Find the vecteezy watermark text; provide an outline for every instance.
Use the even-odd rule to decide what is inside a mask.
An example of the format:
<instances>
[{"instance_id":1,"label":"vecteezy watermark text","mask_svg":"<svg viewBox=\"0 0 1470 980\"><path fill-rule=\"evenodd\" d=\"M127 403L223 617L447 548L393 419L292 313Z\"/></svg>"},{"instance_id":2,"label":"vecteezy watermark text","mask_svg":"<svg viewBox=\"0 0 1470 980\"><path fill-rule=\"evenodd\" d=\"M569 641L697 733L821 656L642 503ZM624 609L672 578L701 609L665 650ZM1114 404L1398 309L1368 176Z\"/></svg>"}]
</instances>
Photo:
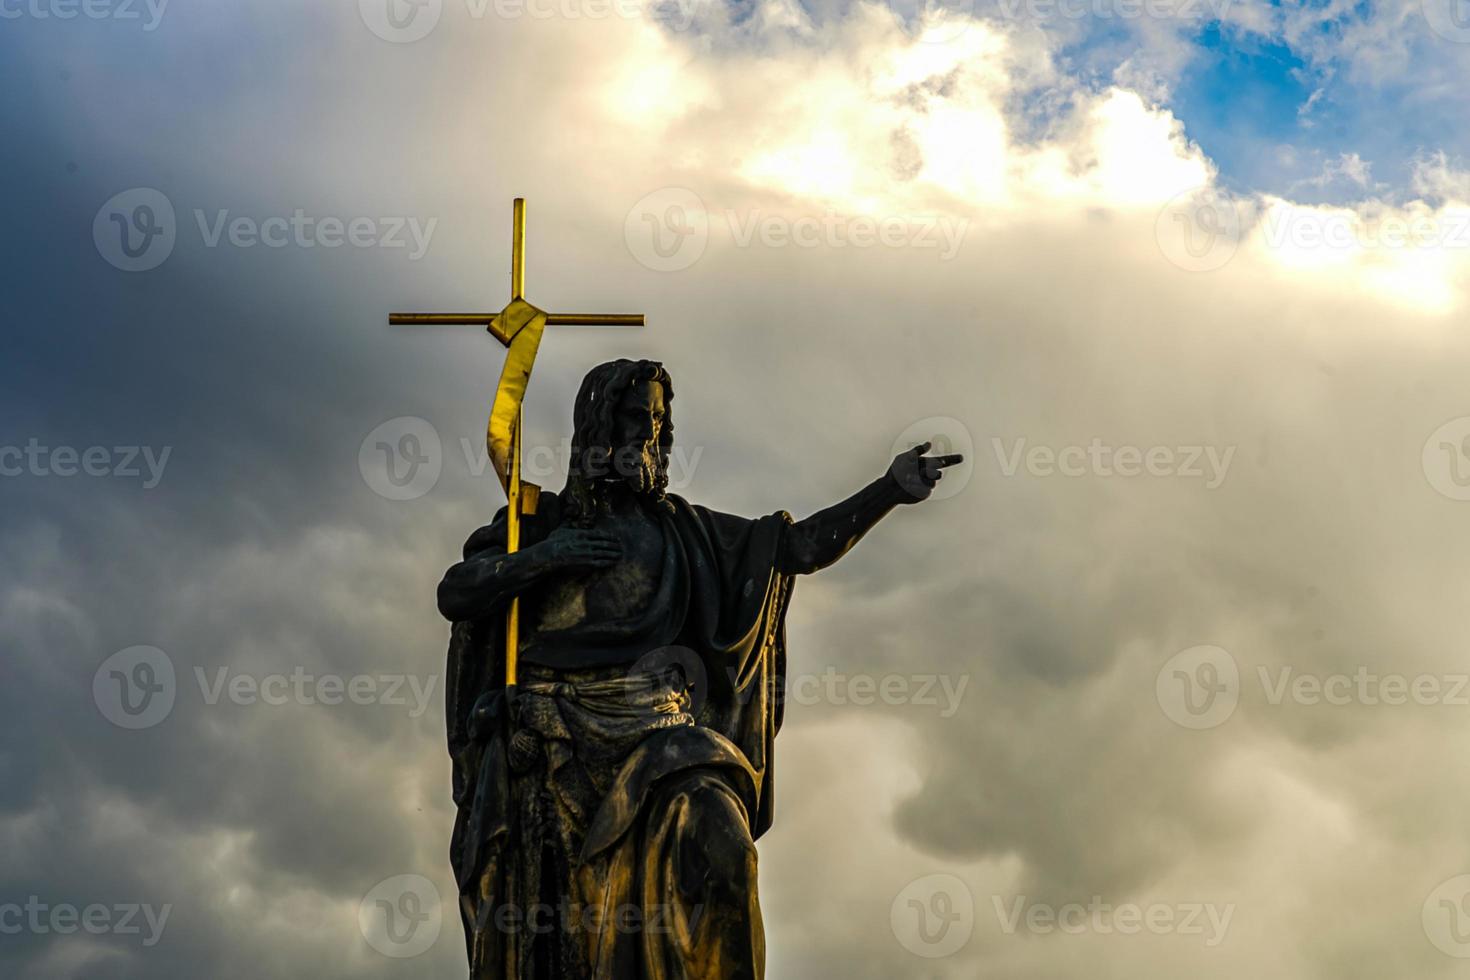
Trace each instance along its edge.
<instances>
[{"instance_id":1,"label":"vecteezy watermark text","mask_svg":"<svg viewBox=\"0 0 1470 980\"><path fill-rule=\"evenodd\" d=\"M1205 947L1214 948L1225 940L1235 909L1234 903L1221 906L1213 903L1122 903L1114 905L1095 895L1086 903L1066 903L1059 906L1029 901L1024 894L1008 901L997 895L992 900L1001 930L1008 936L1022 930L1032 934L1045 935L1058 932L1069 935L1095 934L1131 936L1146 932L1156 935L1204 936Z\"/></svg>"},{"instance_id":2,"label":"vecteezy watermark text","mask_svg":"<svg viewBox=\"0 0 1470 980\"><path fill-rule=\"evenodd\" d=\"M154 32L160 24L170 0L0 0L0 20L17 20L24 19L69 21L79 17L96 21L140 22L143 32Z\"/></svg>"},{"instance_id":3,"label":"vecteezy watermark text","mask_svg":"<svg viewBox=\"0 0 1470 980\"><path fill-rule=\"evenodd\" d=\"M1470 247L1470 211L1405 213L1390 212L1379 215L1365 215L1351 210L1280 206L1267 209L1262 213L1260 227L1264 244L1273 249L1377 250L1390 249L1438 249Z\"/></svg>"},{"instance_id":4,"label":"vecteezy watermark text","mask_svg":"<svg viewBox=\"0 0 1470 980\"><path fill-rule=\"evenodd\" d=\"M1298 672L1291 665L1273 669L1258 665L1256 672L1267 703L1276 706L1287 702L1305 706L1327 705L1332 706L1435 706L1470 707L1470 674L1457 673L1408 675L1399 673L1377 673L1365 666L1359 666L1352 672L1320 673Z\"/></svg>"},{"instance_id":5,"label":"vecteezy watermark text","mask_svg":"<svg viewBox=\"0 0 1470 980\"><path fill-rule=\"evenodd\" d=\"M513 0L462 0L465 15L476 22L490 17L500 20L544 20L599 21L614 19L651 19L668 29L683 31L692 25L698 0ZM406 44L422 40L435 30L444 14L445 0L359 0L359 13L364 24L373 34L388 42Z\"/></svg>"},{"instance_id":6,"label":"vecteezy watermark text","mask_svg":"<svg viewBox=\"0 0 1470 980\"><path fill-rule=\"evenodd\" d=\"M948 719L958 712L969 686L970 676L932 673L902 674L896 673L878 674L855 671L843 672L828 666L823 672L786 672L775 691L776 696L786 702L806 706L831 705L839 707L912 707L936 710L941 718ZM670 645L651 650L628 668L628 676L661 675L676 669L682 680L682 688L691 695L696 707L711 687L705 660L690 647ZM770 690L764 684L741 683L738 668L725 666L725 681L718 686L730 692L736 703L743 705Z\"/></svg>"},{"instance_id":7,"label":"vecteezy watermark text","mask_svg":"<svg viewBox=\"0 0 1470 980\"><path fill-rule=\"evenodd\" d=\"M569 934L614 932L624 934L667 935L685 928L695 929L704 915L704 907L701 903L685 909L662 904L623 903L616 905L574 902L565 896L557 903L536 903L525 907L515 903L505 903L497 906L491 918L491 926L506 934L523 934L548 935L558 931Z\"/></svg>"},{"instance_id":8,"label":"vecteezy watermark text","mask_svg":"<svg viewBox=\"0 0 1470 980\"><path fill-rule=\"evenodd\" d=\"M283 706L288 704L337 706L342 704L408 707L410 718L420 718L427 709L438 679L431 674L426 680L415 675L395 674L364 675L312 674L297 666L290 675L275 673L259 677L231 671L230 667L217 667L211 678L204 668L195 667L195 675L205 704L212 706L224 699L235 705L246 706L254 705Z\"/></svg>"},{"instance_id":9,"label":"vecteezy watermark text","mask_svg":"<svg viewBox=\"0 0 1470 980\"><path fill-rule=\"evenodd\" d=\"M23 446L0 446L0 477L12 478L21 476L70 478L78 476L134 479L141 478L143 489L155 489L162 479L172 451L171 445L158 449L148 446L93 446L79 449L73 446L48 446L33 437Z\"/></svg>"},{"instance_id":10,"label":"vecteezy watermark text","mask_svg":"<svg viewBox=\"0 0 1470 980\"><path fill-rule=\"evenodd\" d=\"M559 478L565 479L570 471L572 452L571 438L567 437L556 446L547 444L525 445L523 450L522 471L523 478L539 483ZM691 483L704 452L704 446L695 446L690 453L682 444L674 444L668 454L668 489L677 492L686 489ZM595 478L612 475L625 475L636 471L637 458L593 450L584 462L583 476ZM473 476L480 477L490 471L490 456L484 440L461 436L459 442L468 472Z\"/></svg>"},{"instance_id":11,"label":"vecteezy watermark text","mask_svg":"<svg viewBox=\"0 0 1470 980\"><path fill-rule=\"evenodd\" d=\"M313 217L298 207L290 216L270 216L263 219L249 216L234 216L226 209L216 210L212 216L197 208L193 213L206 248L218 248L223 241L236 248L252 248L260 245L275 249L294 246L307 249L319 247L328 249L342 247L399 249L411 247L408 257L410 261L419 261L427 252L439 219L430 217L425 223L416 217Z\"/></svg>"},{"instance_id":12,"label":"vecteezy watermark text","mask_svg":"<svg viewBox=\"0 0 1470 980\"><path fill-rule=\"evenodd\" d=\"M664 272L679 271L693 266L706 251L712 228L723 227L735 248L864 249L876 247L933 251L942 262L953 259L958 253L969 227L969 218L935 214L848 215L829 209L820 214L791 215L755 209L711 211L697 194L686 188L669 187L652 192L635 203L625 218L625 242L637 262L652 270Z\"/></svg>"},{"instance_id":13,"label":"vecteezy watermark text","mask_svg":"<svg viewBox=\"0 0 1470 980\"><path fill-rule=\"evenodd\" d=\"M1189 21L1208 22L1221 20L1229 10L1233 0L998 0L998 9L1004 18L1012 20L1117 20L1121 21L1153 19L1175 22Z\"/></svg>"},{"instance_id":14,"label":"vecteezy watermark text","mask_svg":"<svg viewBox=\"0 0 1470 980\"><path fill-rule=\"evenodd\" d=\"M1088 444L1057 447L1042 445L1028 446L1026 438L1018 438L1008 447L1002 438L991 439L996 460L1004 477L1013 477L1022 470L1034 477L1120 477L1129 478L1143 476L1184 479L1203 479L1206 489L1214 490L1224 482L1236 450L1234 445L1221 448L1212 445L1152 446L1109 445L1094 437Z\"/></svg>"},{"instance_id":15,"label":"vecteezy watermark text","mask_svg":"<svg viewBox=\"0 0 1470 980\"><path fill-rule=\"evenodd\" d=\"M147 903L90 904L83 906L67 903L49 903L32 894L25 903L0 903L0 935L70 935L82 932L92 935L141 936L143 947L153 948L160 940L172 910L171 903L157 908Z\"/></svg>"},{"instance_id":16,"label":"vecteezy watermark text","mask_svg":"<svg viewBox=\"0 0 1470 980\"><path fill-rule=\"evenodd\" d=\"M880 676L863 673L844 673L830 666L820 674L791 674L786 677L785 699L805 707L826 704L842 707L897 706L909 706L939 709L939 717L949 719L958 712L970 680L969 675L927 674L904 675L893 673Z\"/></svg>"}]
</instances>

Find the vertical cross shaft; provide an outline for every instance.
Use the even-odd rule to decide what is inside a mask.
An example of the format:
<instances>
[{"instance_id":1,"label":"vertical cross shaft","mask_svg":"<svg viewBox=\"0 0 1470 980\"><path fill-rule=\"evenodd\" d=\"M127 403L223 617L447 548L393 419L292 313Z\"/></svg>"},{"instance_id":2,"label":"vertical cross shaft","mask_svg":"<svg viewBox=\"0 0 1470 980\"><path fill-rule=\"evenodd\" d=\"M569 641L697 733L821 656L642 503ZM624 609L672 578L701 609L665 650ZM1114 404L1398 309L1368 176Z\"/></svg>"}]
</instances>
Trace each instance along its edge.
<instances>
[{"instance_id":1,"label":"vertical cross shaft","mask_svg":"<svg viewBox=\"0 0 1470 980\"><path fill-rule=\"evenodd\" d=\"M511 290L512 300L524 298L525 236L525 202L523 198L515 198L513 204L513 219L511 265Z\"/></svg>"},{"instance_id":2,"label":"vertical cross shaft","mask_svg":"<svg viewBox=\"0 0 1470 980\"><path fill-rule=\"evenodd\" d=\"M508 503L506 553L511 556L520 548L520 522L522 502L521 471L523 412L519 407L511 427L510 454L506 488ZM525 267L525 202L523 198L515 198L513 202L511 266L511 292L512 302L523 299ZM513 596L507 612L505 631L505 673L507 690L513 691L517 685L519 641L519 596Z\"/></svg>"}]
</instances>

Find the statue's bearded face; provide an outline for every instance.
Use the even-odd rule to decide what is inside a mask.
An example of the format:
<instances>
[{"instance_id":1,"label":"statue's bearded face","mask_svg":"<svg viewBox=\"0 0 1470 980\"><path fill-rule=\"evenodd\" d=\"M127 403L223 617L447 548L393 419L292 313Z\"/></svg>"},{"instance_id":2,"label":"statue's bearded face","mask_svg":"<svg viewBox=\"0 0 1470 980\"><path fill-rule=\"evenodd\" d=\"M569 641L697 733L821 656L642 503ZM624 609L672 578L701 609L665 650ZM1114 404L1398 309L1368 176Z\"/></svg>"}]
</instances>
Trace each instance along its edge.
<instances>
[{"instance_id":1,"label":"statue's bearded face","mask_svg":"<svg viewBox=\"0 0 1470 980\"><path fill-rule=\"evenodd\" d=\"M655 489L664 464L660 449L660 439L663 433L666 415L665 387L657 381L639 381L622 394L613 421L613 471L639 493L648 493Z\"/></svg>"}]
</instances>

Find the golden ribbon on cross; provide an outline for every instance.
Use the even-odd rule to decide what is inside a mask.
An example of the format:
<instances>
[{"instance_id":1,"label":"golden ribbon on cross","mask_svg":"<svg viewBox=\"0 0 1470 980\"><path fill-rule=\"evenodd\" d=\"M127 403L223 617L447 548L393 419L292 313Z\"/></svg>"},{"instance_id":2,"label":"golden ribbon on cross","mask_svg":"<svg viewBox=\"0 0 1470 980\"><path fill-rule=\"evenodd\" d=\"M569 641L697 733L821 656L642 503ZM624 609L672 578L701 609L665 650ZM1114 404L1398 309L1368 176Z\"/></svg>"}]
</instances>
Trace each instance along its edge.
<instances>
[{"instance_id":1,"label":"golden ribbon on cross","mask_svg":"<svg viewBox=\"0 0 1470 980\"><path fill-rule=\"evenodd\" d=\"M624 326L643 326L646 318L641 314L549 314L524 300L525 246L525 201L517 197L513 203L511 270L511 300L500 313L390 314L389 325L481 325L508 349L491 410L487 431L487 446L490 458L508 498L506 554L519 551L521 515L536 513L540 487L521 479L522 404L545 327L549 325ZM514 688L517 676L519 599L513 598L506 617L506 687Z\"/></svg>"}]
</instances>

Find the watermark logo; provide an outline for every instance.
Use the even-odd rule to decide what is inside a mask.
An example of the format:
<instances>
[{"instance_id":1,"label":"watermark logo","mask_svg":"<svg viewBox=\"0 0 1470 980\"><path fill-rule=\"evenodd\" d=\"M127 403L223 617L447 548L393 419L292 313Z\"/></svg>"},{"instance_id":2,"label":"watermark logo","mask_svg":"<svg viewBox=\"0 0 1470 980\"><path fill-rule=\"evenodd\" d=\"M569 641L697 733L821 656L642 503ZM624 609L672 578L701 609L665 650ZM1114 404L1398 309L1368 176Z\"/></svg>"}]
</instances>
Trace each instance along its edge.
<instances>
[{"instance_id":1,"label":"watermark logo","mask_svg":"<svg viewBox=\"0 0 1470 980\"><path fill-rule=\"evenodd\" d=\"M1422 907L1421 920L1425 935L1435 947L1448 956L1458 958L1470 958L1470 874L1463 874L1449 879L1437 886L1426 899Z\"/></svg>"},{"instance_id":2,"label":"watermark logo","mask_svg":"<svg viewBox=\"0 0 1470 980\"><path fill-rule=\"evenodd\" d=\"M1462 44L1470 43L1470 0L1421 0L1421 9L1428 24L1435 34L1453 43Z\"/></svg>"},{"instance_id":3,"label":"watermark logo","mask_svg":"<svg viewBox=\"0 0 1470 980\"><path fill-rule=\"evenodd\" d=\"M1164 257L1177 267L1190 272L1206 272L1221 268L1233 257L1239 246L1242 234L1241 216L1233 200L1213 188L1198 188L1181 193L1170 200L1158 214L1155 224L1156 241Z\"/></svg>"},{"instance_id":4,"label":"watermark logo","mask_svg":"<svg viewBox=\"0 0 1470 980\"><path fill-rule=\"evenodd\" d=\"M442 927L442 903L438 890L430 880L420 875L410 874L392 877L378 884L363 897L359 909L359 925L362 936L375 951L392 958L403 959L416 957L428 951L438 940Z\"/></svg>"},{"instance_id":5,"label":"watermark logo","mask_svg":"<svg viewBox=\"0 0 1470 980\"><path fill-rule=\"evenodd\" d=\"M911 0L914 9L907 23L907 31L921 42L935 44L946 44L956 40L967 32L975 23L975 0Z\"/></svg>"},{"instance_id":6,"label":"watermark logo","mask_svg":"<svg viewBox=\"0 0 1470 980\"><path fill-rule=\"evenodd\" d=\"M973 895L963 880L951 874L938 873L925 876L910 883L894 898L890 911L890 923L894 936L905 949L917 956L928 959L948 957L964 948L973 934L975 916Z\"/></svg>"},{"instance_id":7,"label":"watermark logo","mask_svg":"<svg viewBox=\"0 0 1470 980\"><path fill-rule=\"evenodd\" d=\"M1435 430L1424 443L1421 456L1423 472L1431 487L1444 496L1457 501L1470 500L1470 416L1464 416L1448 421Z\"/></svg>"},{"instance_id":8,"label":"watermark logo","mask_svg":"<svg viewBox=\"0 0 1470 980\"><path fill-rule=\"evenodd\" d=\"M682 710L690 716L699 717L710 691L708 674L703 658L690 648L680 645L669 645L647 652L627 670L627 677L651 676L666 679L687 696L688 703ZM638 688L629 688L628 700L634 707L643 705Z\"/></svg>"},{"instance_id":9,"label":"watermark logo","mask_svg":"<svg viewBox=\"0 0 1470 980\"><path fill-rule=\"evenodd\" d=\"M655 191L641 198L629 211L625 220L625 241L631 253L638 262L651 270L661 272L681 271L694 265L702 256L707 248L709 235L709 215L701 198L688 188L672 187Z\"/></svg>"},{"instance_id":10,"label":"watermark logo","mask_svg":"<svg viewBox=\"0 0 1470 980\"><path fill-rule=\"evenodd\" d=\"M370 432L361 443L358 460L360 473L367 486L384 499L399 501L416 499L430 492L437 483L442 472L443 456L441 439L435 427L423 418L404 416L385 421Z\"/></svg>"},{"instance_id":11,"label":"watermark logo","mask_svg":"<svg viewBox=\"0 0 1470 980\"><path fill-rule=\"evenodd\" d=\"M372 33L381 39L393 43L412 43L424 38L435 29L443 13L443 0L359 0L359 13L364 23Z\"/></svg>"},{"instance_id":12,"label":"watermark logo","mask_svg":"<svg viewBox=\"0 0 1470 980\"><path fill-rule=\"evenodd\" d=\"M97 212L93 225L93 239L99 254L112 266L126 272L143 272L159 267L171 254L177 241L177 219L172 203L162 192L152 188L141 187L120 192L108 200Z\"/></svg>"},{"instance_id":13,"label":"watermark logo","mask_svg":"<svg viewBox=\"0 0 1470 980\"><path fill-rule=\"evenodd\" d=\"M967 426L957 418L938 416L920 420L907 427L893 442L889 454L895 456L925 442L930 444L929 455L963 454L964 461L945 470L943 477L933 489L930 500L950 499L965 490L973 475L975 456L973 438Z\"/></svg>"},{"instance_id":14,"label":"watermark logo","mask_svg":"<svg viewBox=\"0 0 1470 980\"><path fill-rule=\"evenodd\" d=\"M1200 730L1217 727L1229 719L1236 709L1240 698L1241 684L1238 664L1230 653L1218 646L1200 645L1181 651L1169 659L1159 671L1156 678L1156 698L1165 715L1172 721L1185 728Z\"/></svg>"},{"instance_id":15,"label":"watermark logo","mask_svg":"<svg viewBox=\"0 0 1470 980\"><path fill-rule=\"evenodd\" d=\"M164 651L152 646L135 646L117 652L104 661L93 676L93 696L98 709L107 720L120 728L138 730L154 727L167 718L173 709L177 694L177 682L173 662Z\"/></svg>"}]
</instances>

